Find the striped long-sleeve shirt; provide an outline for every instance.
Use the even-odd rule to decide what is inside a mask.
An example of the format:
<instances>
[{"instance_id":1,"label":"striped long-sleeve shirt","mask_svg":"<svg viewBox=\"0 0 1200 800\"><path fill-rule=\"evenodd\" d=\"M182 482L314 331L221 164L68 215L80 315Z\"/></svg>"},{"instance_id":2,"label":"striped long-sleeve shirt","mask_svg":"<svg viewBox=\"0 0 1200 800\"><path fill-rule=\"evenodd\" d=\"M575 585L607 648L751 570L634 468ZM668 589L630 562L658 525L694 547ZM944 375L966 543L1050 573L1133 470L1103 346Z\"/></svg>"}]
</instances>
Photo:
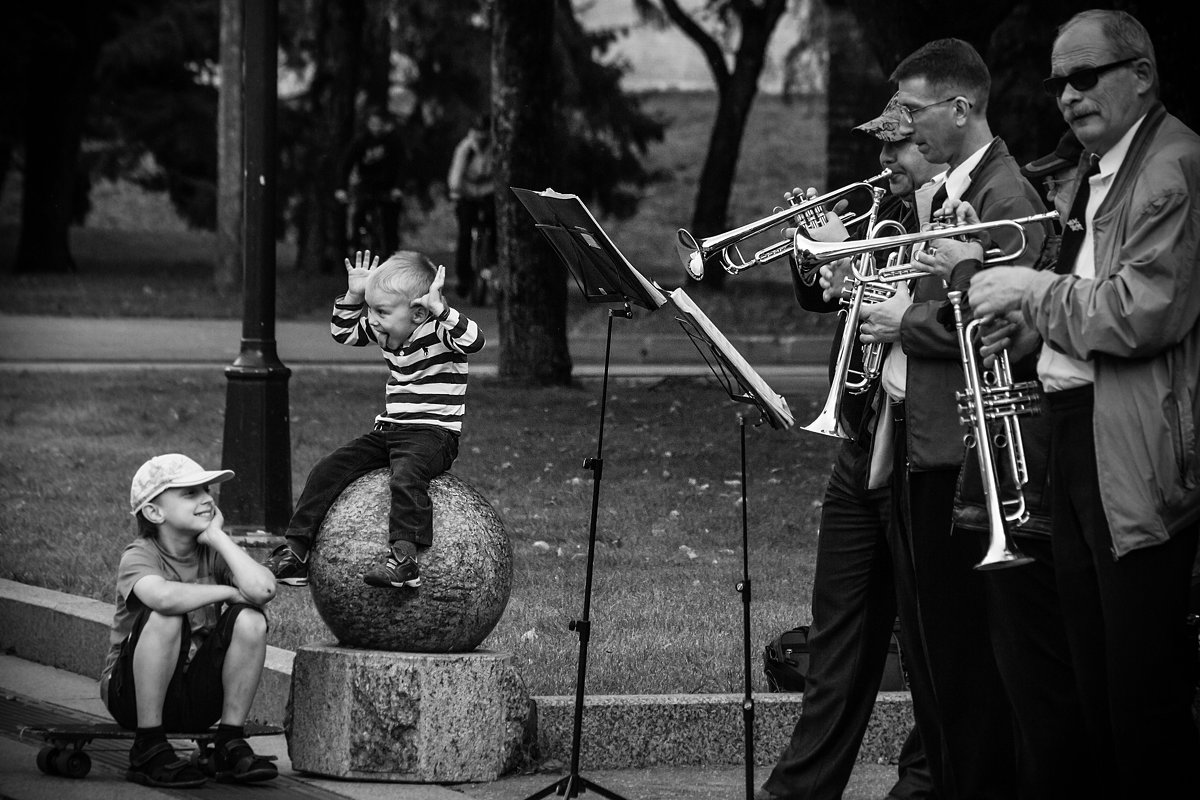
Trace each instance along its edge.
<instances>
[{"instance_id":1,"label":"striped long-sleeve shirt","mask_svg":"<svg viewBox=\"0 0 1200 800\"><path fill-rule=\"evenodd\" d=\"M468 356L482 349L484 338L475 322L448 306L439 319L431 317L415 329L407 342L397 351L381 350L390 372L386 388L384 413L377 416L375 421L417 425L433 425L461 433L468 377ZM331 322L331 334L338 343L349 346L365 346L378 343L374 332L367 323L366 305L344 303L344 295L335 301Z\"/></svg>"}]
</instances>

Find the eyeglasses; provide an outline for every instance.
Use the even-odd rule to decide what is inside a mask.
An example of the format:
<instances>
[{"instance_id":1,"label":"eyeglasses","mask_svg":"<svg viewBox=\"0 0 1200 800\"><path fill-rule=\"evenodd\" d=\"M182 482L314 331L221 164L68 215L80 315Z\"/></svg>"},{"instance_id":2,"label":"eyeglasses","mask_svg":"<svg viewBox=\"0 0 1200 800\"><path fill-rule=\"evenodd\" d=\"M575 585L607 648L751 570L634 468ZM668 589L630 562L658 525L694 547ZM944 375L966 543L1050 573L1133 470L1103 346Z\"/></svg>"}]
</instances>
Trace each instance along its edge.
<instances>
[{"instance_id":1,"label":"eyeglasses","mask_svg":"<svg viewBox=\"0 0 1200 800\"><path fill-rule=\"evenodd\" d=\"M1058 100L1068 84L1077 91L1086 91L1095 87L1101 75L1132 62L1139 60L1142 56L1136 56L1097 66L1080 69L1065 76L1057 76L1048 78L1043 81L1044 92L1050 97Z\"/></svg>"},{"instance_id":2,"label":"eyeglasses","mask_svg":"<svg viewBox=\"0 0 1200 800\"><path fill-rule=\"evenodd\" d=\"M955 96L917 108L911 109L901 104L897 104L897 109L904 123L910 125L914 124L914 116L920 112L936 106L956 101L961 98L966 102L968 109L972 106L971 102L960 96Z\"/></svg>"},{"instance_id":3,"label":"eyeglasses","mask_svg":"<svg viewBox=\"0 0 1200 800\"><path fill-rule=\"evenodd\" d=\"M1048 177L1044 178L1044 185L1048 193L1055 194L1062 190L1066 186L1076 181L1076 176L1071 176L1066 178L1060 178Z\"/></svg>"}]
</instances>

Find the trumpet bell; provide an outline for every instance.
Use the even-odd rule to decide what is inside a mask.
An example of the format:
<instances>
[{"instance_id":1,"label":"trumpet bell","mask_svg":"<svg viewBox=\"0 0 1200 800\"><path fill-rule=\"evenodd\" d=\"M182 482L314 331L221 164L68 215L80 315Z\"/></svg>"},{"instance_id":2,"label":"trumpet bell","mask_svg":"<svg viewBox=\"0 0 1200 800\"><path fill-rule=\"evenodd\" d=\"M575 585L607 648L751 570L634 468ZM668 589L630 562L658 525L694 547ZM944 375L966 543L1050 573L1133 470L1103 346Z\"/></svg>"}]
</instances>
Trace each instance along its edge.
<instances>
[{"instance_id":1,"label":"trumpet bell","mask_svg":"<svg viewBox=\"0 0 1200 800\"><path fill-rule=\"evenodd\" d=\"M682 228L677 231L676 246L677 255L688 275L693 279L698 281L703 279L705 271L704 258L701 247L694 236L687 230Z\"/></svg>"},{"instance_id":2,"label":"trumpet bell","mask_svg":"<svg viewBox=\"0 0 1200 800\"><path fill-rule=\"evenodd\" d=\"M1032 563L1034 559L1022 553L1009 538L1005 543L998 547L990 546L983 559L974 568L981 571L989 571L1024 565Z\"/></svg>"}]
</instances>

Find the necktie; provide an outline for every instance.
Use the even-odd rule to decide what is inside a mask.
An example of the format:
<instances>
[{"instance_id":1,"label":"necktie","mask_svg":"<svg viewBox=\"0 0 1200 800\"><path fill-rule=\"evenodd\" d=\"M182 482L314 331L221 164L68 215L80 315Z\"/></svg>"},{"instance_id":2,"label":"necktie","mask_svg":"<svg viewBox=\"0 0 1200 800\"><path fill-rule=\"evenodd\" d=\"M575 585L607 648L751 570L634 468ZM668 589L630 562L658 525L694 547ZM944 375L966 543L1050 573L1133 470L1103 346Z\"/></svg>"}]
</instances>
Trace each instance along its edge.
<instances>
[{"instance_id":1,"label":"necktie","mask_svg":"<svg viewBox=\"0 0 1200 800\"><path fill-rule=\"evenodd\" d=\"M930 210L930 219L933 220L939 217L942 207L948 198L948 194L946 188L946 182L944 179L939 185L932 198Z\"/></svg>"},{"instance_id":2,"label":"necktie","mask_svg":"<svg viewBox=\"0 0 1200 800\"><path fill-rule=\"evenodd\" d=\"M1090 192L1090 178L1099 172L1099 159L1088 155L1089 165L1078 181L1075 195L1067 218L1063 223L1063 231L1058 258L1055 267L1056 274L1071 274L1086 232L1086 213Z\"/></svg>"}]
</instances>

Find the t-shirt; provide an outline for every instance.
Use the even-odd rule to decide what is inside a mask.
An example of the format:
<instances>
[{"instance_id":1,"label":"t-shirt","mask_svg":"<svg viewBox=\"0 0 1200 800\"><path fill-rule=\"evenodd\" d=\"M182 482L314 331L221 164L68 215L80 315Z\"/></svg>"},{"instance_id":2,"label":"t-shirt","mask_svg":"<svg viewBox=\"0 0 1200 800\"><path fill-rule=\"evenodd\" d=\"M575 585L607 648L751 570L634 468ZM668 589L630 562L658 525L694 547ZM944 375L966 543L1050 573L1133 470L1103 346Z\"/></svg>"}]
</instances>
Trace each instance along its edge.
<instances>
[{"instance_id":1,"label":"t-shirt","mask_svg":"<svg viewBox=\"0 0 1200 800\"><path fill-rule=\"evenodd\" d=\"M116 610L110 632L110 647L100 681L102 699L107 702L108 682L124 642L131 633L137 618L145 607L132 588L143 576L156 575L166 580L192 584L232 585L232 576L226 563L214 550L199 544L188 558L178 558L161 547L157 539L141 537L125 547L118 567L116 582ZM219 618L222 604L214 603L199 608L187 614L192 637L188 661L215 626Z\"/></svg>"}]
</instances>

